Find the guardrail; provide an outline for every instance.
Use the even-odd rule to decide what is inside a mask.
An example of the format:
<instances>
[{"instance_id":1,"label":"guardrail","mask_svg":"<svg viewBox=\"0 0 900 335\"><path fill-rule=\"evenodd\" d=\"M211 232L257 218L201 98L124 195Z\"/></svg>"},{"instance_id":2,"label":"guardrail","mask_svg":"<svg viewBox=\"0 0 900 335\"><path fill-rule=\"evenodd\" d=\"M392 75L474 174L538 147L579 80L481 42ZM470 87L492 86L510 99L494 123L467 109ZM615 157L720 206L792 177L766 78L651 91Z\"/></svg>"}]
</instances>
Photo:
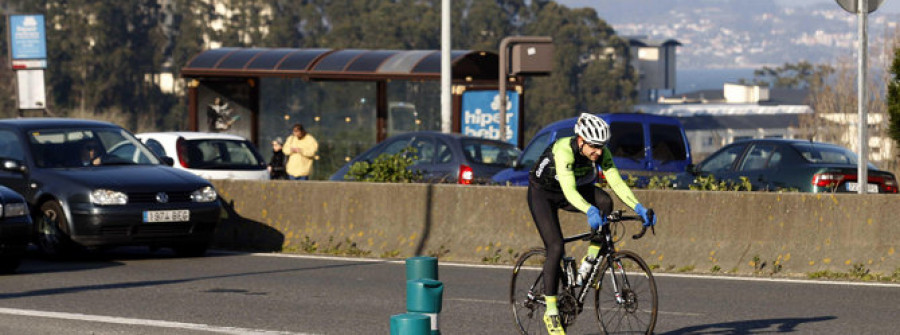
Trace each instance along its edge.
<instances>
[{"instance_id":1,"label":"guardrail","mask_svg":"<svg viewBox=\"0 0 900 335\"><path fill-rule=\"evenodd\" d=\"M215 180L214 184L225 202L227 216L217 231L217 247L268 251L307 252L399 258L421 255L435 256L444 261L510 264L519 252L541 244L526 203L526 189L522 187L464 186L445 184L386 184L314 181L307 182ZM651 266L667 271L699 272L804 274L823 270L845 272L855 267L889 275L900 268L900 227L891 208L896 208L900 195L884 195L673 191L634 190L644 205L654 209L661 217L654 236L637 241L623 239L617 246L639 252ZM582 231L586 224L583 214L560 212L564 234ZM575 244L572 254L582 254L587 244ZM616 199L615 208L626 208Z\"/></svg>"}]
</instances>

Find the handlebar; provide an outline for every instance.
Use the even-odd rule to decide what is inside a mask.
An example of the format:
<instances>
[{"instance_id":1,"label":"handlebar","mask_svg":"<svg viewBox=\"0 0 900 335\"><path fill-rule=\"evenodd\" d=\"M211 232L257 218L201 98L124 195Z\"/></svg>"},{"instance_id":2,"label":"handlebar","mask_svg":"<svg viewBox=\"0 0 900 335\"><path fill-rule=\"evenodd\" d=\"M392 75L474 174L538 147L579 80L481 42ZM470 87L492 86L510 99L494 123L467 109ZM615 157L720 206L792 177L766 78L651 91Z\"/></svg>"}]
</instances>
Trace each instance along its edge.
<instances>
[{"instance_id":1,"label":"handlebar","mask_svg":"<svg viewBox=\"0 0 900 335\"><path fill-rule=\"evenodd\" d=\"M648 226L645 225L639 233L632 236L633 239L639 239L643 237L647 230ZM655 214L653 210L651 208L647 213L649 221L653 223ZM655 235L655 226L652 225L648 227L650 228L653 235Z\"/></svg>"},{"instance_id":2,"label":"handlebar","mask_svg":"<svg viewBox=\"0 0 900 335\"><path fill-rule=\"evenodd\" d=\"M635 215L623 215L624 211L622 210L615 210L607 216L607 223L613 223L625 221L642 221L642 217ZM648 229L649 227L652 234L655 235L655 226L643 226L640 232L632 236L633 239L639 239L643 237ZM583 240L590 240L599 235L601 230L595 229L591 229L591 233L578 236ZM652 209L647 212L649 220L653 221L655 215Z\"/></svg>"}]
</instances>

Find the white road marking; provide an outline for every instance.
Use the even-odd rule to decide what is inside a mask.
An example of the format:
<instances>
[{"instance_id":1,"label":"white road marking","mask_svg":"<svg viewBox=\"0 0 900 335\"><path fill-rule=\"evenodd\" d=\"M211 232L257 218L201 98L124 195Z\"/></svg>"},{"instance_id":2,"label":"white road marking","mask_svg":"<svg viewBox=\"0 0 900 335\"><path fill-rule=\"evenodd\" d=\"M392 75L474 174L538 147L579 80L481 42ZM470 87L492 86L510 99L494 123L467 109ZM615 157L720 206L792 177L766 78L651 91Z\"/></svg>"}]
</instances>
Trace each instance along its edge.
<instances>
[{"instance_id":1,"label":"white road marking","mask_svg":"<svg viewBox=\"0 0 900 335\"><path fill-rule=\"evenodd\" d=\"M666 277L700 279L766 282L791 283L829 285L855 286L888 287L900 288L900 283L866 282L841 281L780 278L750 277L719 275L687 274L677 273L661 273L653 272L654 277ZM252 256L280 257L295 258L324 259L361 262L375 262L395 264L405 264L405 260L391 260L368 258L358 258L321 255L297 254L267 253L252 253ZM439 262L440 266L445 266L471 268L486 268L511 270L513 265L467 264L463 263ZM220 252L237 255L242 253ZM539 269L536 267L527 267L530 269Z\"/></svg>"},{"instance_id":2,"label":"white road marking","mask_svg":"<svg viewBox=\"0 0 900 335\"><path fill-rule=\"evenodd\" d=\"M58 319L116 324L178 329L203 331L223 334L246 335L313 335L306 333L300 333L229 327L213 326L211 325L155 320L130 318L70 313L8 308L0 308L0 314L14 315Z\"/></svg>"}]
</instances>

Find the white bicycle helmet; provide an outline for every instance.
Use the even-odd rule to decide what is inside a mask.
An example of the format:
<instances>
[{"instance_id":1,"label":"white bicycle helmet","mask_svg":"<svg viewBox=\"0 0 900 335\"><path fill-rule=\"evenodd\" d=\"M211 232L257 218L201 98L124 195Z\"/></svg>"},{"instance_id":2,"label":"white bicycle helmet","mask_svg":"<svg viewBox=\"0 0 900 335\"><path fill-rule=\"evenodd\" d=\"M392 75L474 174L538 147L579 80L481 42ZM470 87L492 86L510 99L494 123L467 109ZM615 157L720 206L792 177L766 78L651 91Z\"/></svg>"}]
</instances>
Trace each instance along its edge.
<instances>
[{"instance_id":1,"label":"white bicycle helmet","mask_svg":"<svg viewBox=\"0 0 900 335\"><path fill-rule=\"evenodd\" d=\"M582 113L579 117L574 128L574 132L585 140L588 144L595 145L605 145L608 141L610 137L609 125L601 118L595 115L587 113Z\"/></svg>"}]
</instances>

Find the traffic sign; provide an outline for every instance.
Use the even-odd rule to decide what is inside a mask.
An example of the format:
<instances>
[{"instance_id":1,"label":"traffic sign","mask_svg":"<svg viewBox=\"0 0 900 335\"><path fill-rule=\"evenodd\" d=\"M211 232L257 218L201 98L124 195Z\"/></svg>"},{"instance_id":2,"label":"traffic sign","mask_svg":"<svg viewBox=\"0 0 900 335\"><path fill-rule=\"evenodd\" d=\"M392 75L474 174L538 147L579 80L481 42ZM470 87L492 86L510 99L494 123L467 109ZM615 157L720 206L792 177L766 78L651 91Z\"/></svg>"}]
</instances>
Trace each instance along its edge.
<instances>
[{"instance_id":1,"label":"traffic sign","mask_svg":"<svg viewBox=\"0 0 900 335\"><path fill-rule=\"evenodd\" d=\"M850 13L856 14L860 11L858 9L861 4L859 0L836 0L837 3L845 10ZM874 12L885 0L866 0L868 1L867 5L868 13Z\"/></svg>"}]
</instances>

